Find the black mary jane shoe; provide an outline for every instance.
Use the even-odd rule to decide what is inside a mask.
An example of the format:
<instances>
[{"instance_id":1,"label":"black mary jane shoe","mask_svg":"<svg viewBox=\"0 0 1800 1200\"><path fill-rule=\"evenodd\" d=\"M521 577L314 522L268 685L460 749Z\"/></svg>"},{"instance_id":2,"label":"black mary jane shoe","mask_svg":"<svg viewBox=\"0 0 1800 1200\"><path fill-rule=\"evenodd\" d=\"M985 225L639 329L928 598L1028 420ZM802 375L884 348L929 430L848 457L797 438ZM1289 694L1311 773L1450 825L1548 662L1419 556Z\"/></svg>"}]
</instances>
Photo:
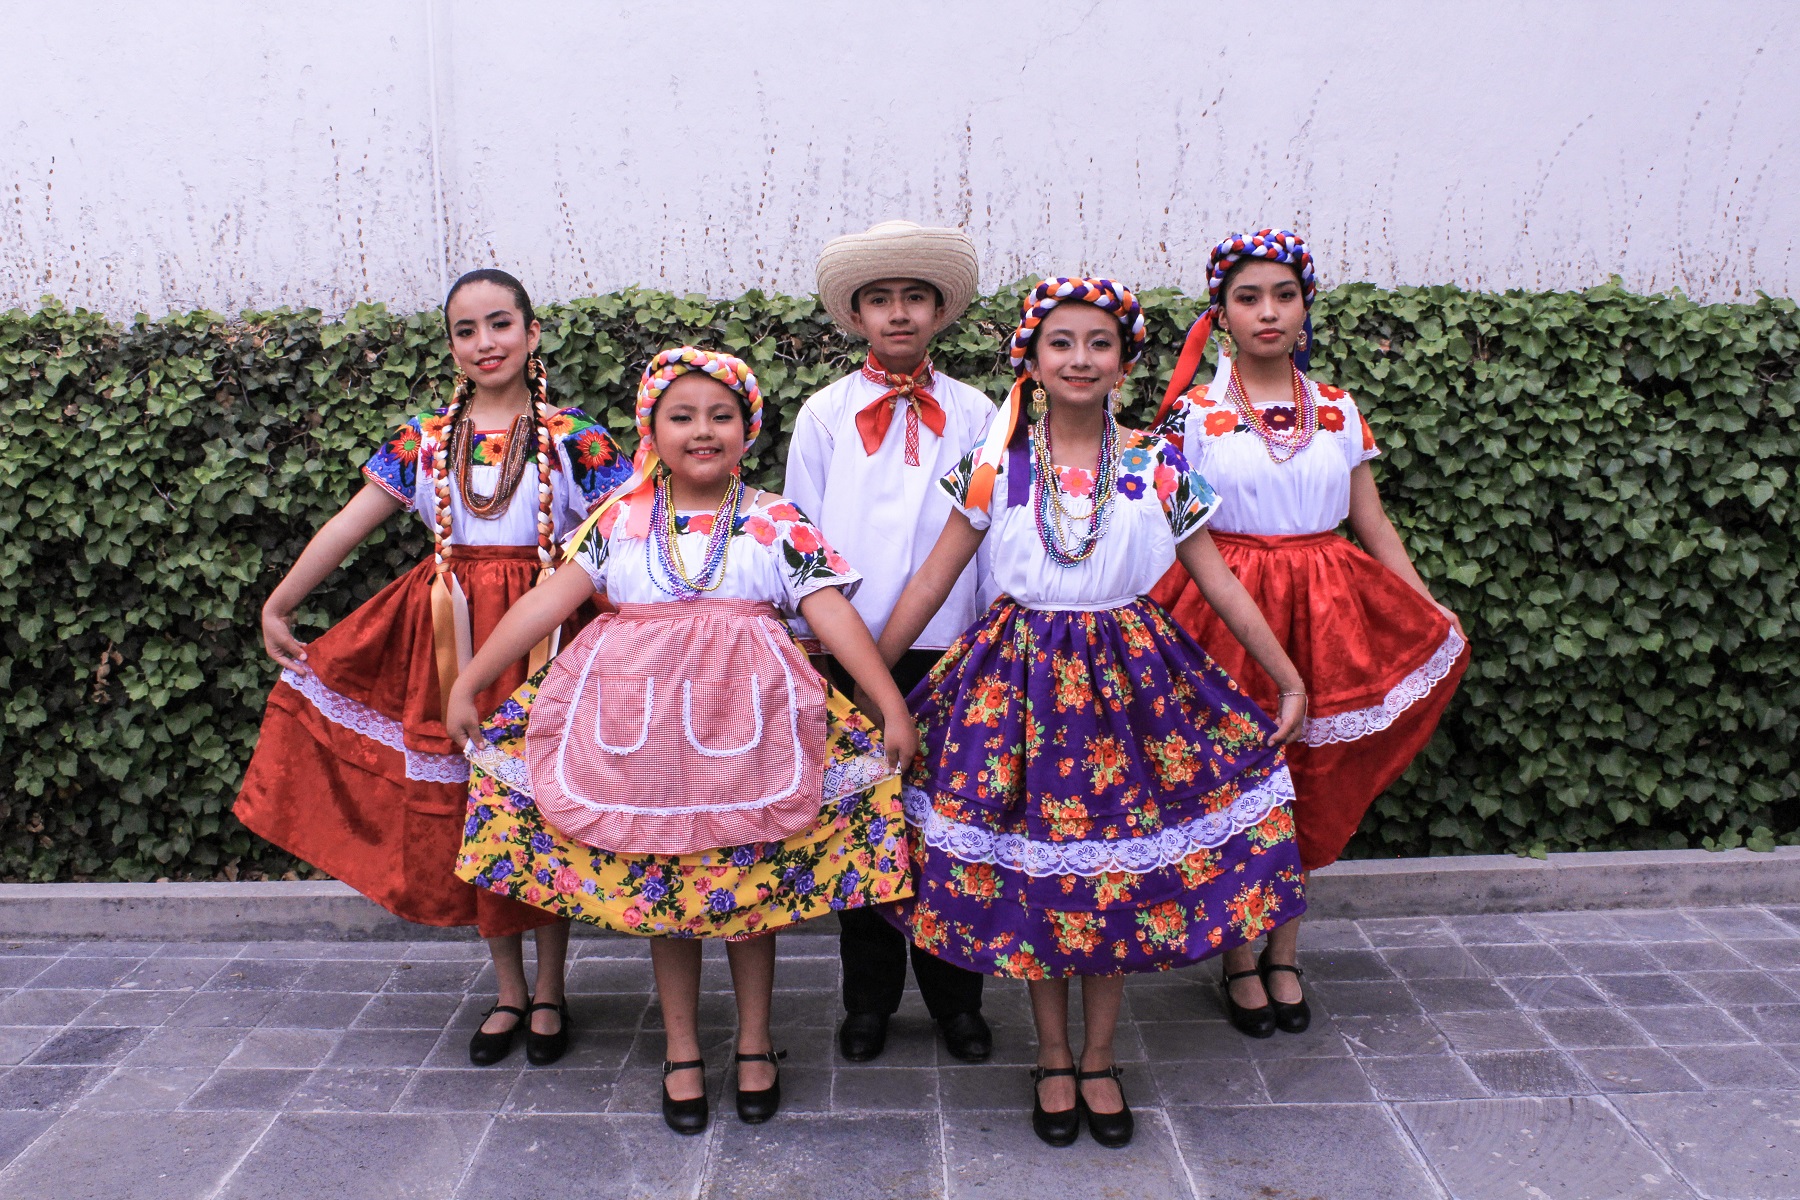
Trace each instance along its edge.
<instances>
[{"instance_id":1,"label":"black mary jane shoe","mask_svg":"<svg viewBox=\"0 0 1800 1200\"><path fill-rule=\"evenodd\" d=\"M709 1118L709 1109L704 1087L704 1060L697 1059L679 1062L664 1061L662 1065L662 1115L669 1128L678 1134L695 1135L705 1131ZM675 1100L669 1095L666 1079L672 1072L696 1068L702 1071L702 1093L696 1099Z\"/></svg>"},{"instance_id":2,"label":"black mary jane shoe","mask_svg":"<svg viewBox=\"0 0 1800 1200\"><path fill-rule=\"evenodd\" d=\"M1098 1144L1108 1148L1121 1148L1131 1143L1135 1124L1133 1114L1124 1099L1121 1083L1120 1088L1121 1110L1116 1113L1098 1113L1087 1105L1079 1090L1082 1081L1108 1078L1119 1081L1124 1069L1115 1065L1098 1071L1082 1071L1077 1073L1078 1106L1086 1115L1090 1134Z\"/></svg>"},{"instance_id":3,"label":"black mary jane shoe","mask_svg":"<svg viewBox=\"0 0 1800 1200\"><path fill-rule=\"evenodd\" d=\"M839 1027L837 1038L840 1052L845 1059L852 1062L868 1061L880 1056L885 1046L888 1023L887 1015L879 1013L849 1012Z\"/></svg>"},{"instance_id":4,"label":"black mary jane shoe","mask_svg":"<svg viewBox=\"0 0 1800 1200\"><path fill-rule=\"evenodd\" d=\"M939 1024L947 1051L954 1057L964 1062L975 1063L986 1061L991 1055L993 1047L992 1031L984 1018L977 1012L964 1012L942 1019Z\"/></svg>"},{"instance_id":5,"label":"black mary jane shoe","mask_svg":"<svg viewBox=\"0 0 1800 1200\"><path fill-rule=\"evenodd\" d=\"M525 1040L527 1060L532 1065L543 1066L552 1064L559 1060L566 1051L569 1039L570 1021L567 1002L554 1003L533 1003L528 1006L525 1023ZM560 1017L558 1029L551 1034L538 1034L530 1025L530 1014L540 1010L556 1011Z\"/></svg>"},{"instance_id":6,"label":"black mary jane shoe","mask_svg":"<svg viewBox=\"0 0 1800 1200\"><path fill-rule=\"evenodd\" d=\"M515 1006L494 1004L481 1016L481 1025L494 1013L508 1013L516 1018L514 1024L504 1031L493 1033L482 1032L479 1025L469 1044L469 1058L474 1065L481 1066L495 1065L509 1055L520 1026L527 1023L527 1012Z\"/></svg>"},{"instance_id":7,"label":"black mary jane shoe","mask_svg":"<svg viewBox=\"0 0 1800 1200\"><path fill-rule=\"evenodd\" d=\"M1269 951L1266 946L1257 959L1257 967L1274 1012L1275 1026L1283 1032L1298 1034L1305 1031L1310 1025L1311 1014L1309 1006L1303 995L1302 1001L1290 1004L1275 1000L1273 990L1268 983L1268 976L1275 971L1290 972L1298 979L1304 976L1303 970L1297 966L1268 962Z\"/></svg>"},{"instance_id":8,"label":"black mary jane shoe","mask_svg":"<svg viewBox=\"0 0 1800 1200\"><path fill-rule=\"evenodd\" d=\"M1038 1087L1044 1079L1059 1077L1079 1077L1075 1067L1049 1068L1039 1066L1030 1072L1033 1083L1034 1103L1032 1115L1032 1129L1043 1142L1054 1147L1070 1146L1078 1137L1081 1123L1082 1107L1079 1096L1079 1082L1077 1086L1077 1103L1069 1109L1051 1112L1043 1108Z\"/></svg>"},{"instance_id":9,"label":"black mary jane shoe","mask_svg":"<svg viewBox=\"0 0 1800 1200\"><path fill-rule=\"evenodd\" d=\"M1230 985L1235 981L1248 978L1262 979L1259 970L1253 969L1234 973L1224 973L1222 990L1228 1018L1233 1027L1245 1035L1259 1039L1272 1037L1277 1030L1277 1017L1273 1004L1267 1002L1259 1007L1247 1008L1238 1004L1232 994Z\"/></svg>"},{"instance_id":10,"label":"black mary jane shoe","mask_svg":"<svg viewBox=\"0 0 1800 1200\"><path fill-rule=\"evenodd\" d=\"M739 1087L736 1094L736 1111L741 1122L748 1124L759 1124L767 1121L779 1112L780 1098L779 1062L787 1057L787 1051L771 1051L761 1053L737 1053L735 1061L739 1064L747 1062L767 1062L777 1067L777 1075L774 1083L768 1088L752 1091Z\"/></svg>"}]
</instances>

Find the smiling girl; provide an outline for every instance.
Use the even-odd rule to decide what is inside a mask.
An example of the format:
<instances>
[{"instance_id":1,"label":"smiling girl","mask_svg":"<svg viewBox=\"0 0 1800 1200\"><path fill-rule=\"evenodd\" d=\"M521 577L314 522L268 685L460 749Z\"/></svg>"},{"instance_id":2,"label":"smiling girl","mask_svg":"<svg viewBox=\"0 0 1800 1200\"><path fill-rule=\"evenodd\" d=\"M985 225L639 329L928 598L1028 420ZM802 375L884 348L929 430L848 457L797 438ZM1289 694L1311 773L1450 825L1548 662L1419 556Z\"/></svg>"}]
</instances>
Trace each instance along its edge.
<instances>
[{"instance_id":1,"label":"smiling girl","mask_svg":"<svg viewBox=\"0 0 1800 1200\"><path fill-rule=\"evenodd\" d=\"M551 570L557 537L579 525L591 505L624 478L629 468L609 437L578 410L551 405L543 363L534 357L541 331L523 285L503 271L478 269L455 282L443 307L458 378L449 406L407 420L364 465L365 485L314 537L262 608L266 652L282 669L234 812L250 830L344 882L405 920L436 926L474 925L490 944L500 996L471 1041L470 1058L482 1066L505 1057L521 1024L527 1024L527 1052L534 1064L555 1061L568 1038L562 984L568 925L539 910L469 887L453 874L466 802L468 767L444 729L444 698L464 651L483 640L510 607ZM402 510L418 513L434 536L434 554L309 645L293 633L293 614L309 594L377 527ZM482 691L476 702L490 712L525 678L523 666ZM536 1005L525 979L521 933L537 929Z\"/></svg>"},{"instance_id":2,"label":"smiling girl","mask_svg":"<svg viewBox=\"0 0 1800 1200\"><path fill-rule=\"evenodd\" d=\"M905 705L847 594L861 579L790 502L741 483L737 466L762 427L762 396L750 368L732 356L682 346L659 354L646 368L637 395L639 446L633 476L575 538L574 564L512 609L460 677L450 698L450 733L468 744L475 768L459 874L482 888L616 931L648 936L667 1043L662 1102L665 1121L678 1133L699 1133L709 1117L698 1027L701 938L724 938L738 1004L736 1113L749 1124L773 1117L781 1099L770 1021L776 930L807 918L902 897L910 886L895 767L909 762L918 742ZM599 592L619 607L592 625L483 726L475 698L511 664ZM888 730L884 762L869 721L827 687L781 621L799 616L878 707Z\"/></svg>"},{"instance_id":3,"label":"smiling girl","mask_svg":"<svg viewBox=\"0 0 1800 1200\"><path fill-rule=\"evenodd\" d=\"M1303 908L1288 802L1293 793L1279 747L1299 730L1306 702L1297 673L1204 531L1217 498L1168 442L1119 427L1113 415L1117 389L1144 346L1143 317L1132 292L1106 279L1061 279L1041 282L1029 296L1009 350L1019 379L986 442L942 482L955 506L932 552L902 596L879 641L889 663L908 648L985 538L1001 597L957 642L910 700L921 727L921 753L904 793L907 820L915 827L915 899L900 910L916 944L965 968L1028 980L1039 1043L1033 1130L1052 1146L1072 1143L1086 1113L1091 1134L1107 1147L1129 1143L1133 1128L1112 1047L1126 973L1179 968L1249 941ZM1284 694L1274 723L1144 594L1177 561ZM1077 1060L1069 1043L1068 976L1082 977L1085 1043ZM1027 426L1019 412L1027 388L1043 413Z\"/></svg>"}]
</instances>

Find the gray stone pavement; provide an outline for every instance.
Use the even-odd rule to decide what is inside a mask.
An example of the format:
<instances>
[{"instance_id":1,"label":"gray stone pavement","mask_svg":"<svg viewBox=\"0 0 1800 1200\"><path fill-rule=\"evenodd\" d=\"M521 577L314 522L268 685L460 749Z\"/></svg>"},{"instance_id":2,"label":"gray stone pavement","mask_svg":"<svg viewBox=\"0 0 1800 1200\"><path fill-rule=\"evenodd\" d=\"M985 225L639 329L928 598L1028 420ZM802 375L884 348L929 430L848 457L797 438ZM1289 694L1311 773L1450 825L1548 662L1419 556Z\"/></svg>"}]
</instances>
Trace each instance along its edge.
<instances>
[{"instance_id":1,"label":"gray stone pavement","mask_svg":"<svg viewBox=\"0 0 1800 1200\"><path fill-rule=\"evenodd\" d=\"M0 1195L10 1200L310 1197L821 1197L1132 1196L1331 1200L1438 1198L1800 1197L1800 906L1308 922L1303 957L1319 1019L1307 1034L1251 1042L1222 1021L1214 965L1130 981L1119 1047L1140 1132L1129 1150L1043 1147L1027 1127L1032 1039L1023 985L991 980L986 1009L997 1031L994 1063L967 1067L945 1056L911 993L877 1064L839 1062L831 1038L838 1011L835 936L821 928L782 937L776 1042L789 1050L783 1115L763 1127L742 1127L730 1112L727 1068L732 1010L722 953L709 947L703 1007L716 1117L705 1137L678 1139L658 1117L660 1038L644 944L617 938L576 939L570 977L576 1041L558 1066L469 1068L465 1045L491 984L479 942L0 942Z\"/></svg>"}]
</instances>

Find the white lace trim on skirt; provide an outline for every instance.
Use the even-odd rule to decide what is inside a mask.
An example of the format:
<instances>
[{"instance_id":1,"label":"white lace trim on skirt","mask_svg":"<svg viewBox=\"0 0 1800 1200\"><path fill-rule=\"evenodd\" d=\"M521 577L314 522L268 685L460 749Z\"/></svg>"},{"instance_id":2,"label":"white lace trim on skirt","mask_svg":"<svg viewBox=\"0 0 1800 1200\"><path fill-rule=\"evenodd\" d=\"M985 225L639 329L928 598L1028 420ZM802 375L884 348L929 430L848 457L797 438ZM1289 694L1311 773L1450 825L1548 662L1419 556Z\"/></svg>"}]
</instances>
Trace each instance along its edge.
<instances>
[{"instance_id":1,"label":"white lace trim on skirt","mask_svg":"<svg viewBox=\"0 0 1800 1200\"><path fill-rule=\"evenodd\" d=\"M407 748L401 723L325 686L315 674L302 674L284 669L281 679L301 694L329 721L404 755L406 778L413 781L446 784L466 784L468 780L468 763L462 756L425 753Z\"/></svg>"},{"instance_id":2,"label":"white lace trim on skirt","mask_svg":"<svg viewBox=\"0 0 1800 1200\"><path fill-rule=\"evenodd\" d=\"M1306 720L1302 740L1305 745L1318 746L1354 741L1386 730L1408 709L1424 698L1449 674L1465 645L1463 639L1452 626L1445 640L1425 664L1410 673L1388 692L1379 705Z\"/></svg>"},{"instance_id":3,"label":"white lace trim on skirt","mask_svg":"<svg viewBox=\"0 0 1800 1200\"><path fill-rule=\"evenodd\" d=\"M921 830L927 845L964 862L993 864L1038 878L1065 875L1094 876L1119 872L1141 874L1169 866L1201 850L1213 849L1263 822L1276 808L1292 804L1296 793L1287 767L1282 765L1226 808L1146 836L1109 840L1058 842L1034 840L1018 834L1001 833L947 819L935 810L927 793L910 785L902 791L906 821Z\"/></svg>"}]
</instances>

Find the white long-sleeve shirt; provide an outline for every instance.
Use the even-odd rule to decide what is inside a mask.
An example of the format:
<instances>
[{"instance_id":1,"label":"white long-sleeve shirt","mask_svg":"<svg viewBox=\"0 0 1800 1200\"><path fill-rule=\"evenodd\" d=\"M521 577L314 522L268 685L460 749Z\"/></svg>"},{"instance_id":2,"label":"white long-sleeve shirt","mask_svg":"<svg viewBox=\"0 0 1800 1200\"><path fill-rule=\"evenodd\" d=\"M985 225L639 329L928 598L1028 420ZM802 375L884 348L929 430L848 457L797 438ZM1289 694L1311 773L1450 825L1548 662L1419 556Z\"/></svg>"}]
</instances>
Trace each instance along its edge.
<instances>
[{"instance_id":1,"label":"white long-sleeve shirt","mask_svg":"<svg viewBox=\"0 0 1800 1200\"><path fill-rule=\"evenodd\" d=\"M938 373L929 389L945 413L945 431L941 437L920 421L918 466L905 463L906 399L899 400L883 442L873 455L866 453L856 423L856 414L887 391L857 370L809 397L799 414L788 451L784 495L824 531L824 536L864 578L851 602L878 638L906 585L933 548L953 507L938 481L982 440L998 408L983 392ZM978 617L992 597L984 587L981 557L965 568L946 601L914 644L917 649L946 649Z\"/></svg>"}]
</instances>

